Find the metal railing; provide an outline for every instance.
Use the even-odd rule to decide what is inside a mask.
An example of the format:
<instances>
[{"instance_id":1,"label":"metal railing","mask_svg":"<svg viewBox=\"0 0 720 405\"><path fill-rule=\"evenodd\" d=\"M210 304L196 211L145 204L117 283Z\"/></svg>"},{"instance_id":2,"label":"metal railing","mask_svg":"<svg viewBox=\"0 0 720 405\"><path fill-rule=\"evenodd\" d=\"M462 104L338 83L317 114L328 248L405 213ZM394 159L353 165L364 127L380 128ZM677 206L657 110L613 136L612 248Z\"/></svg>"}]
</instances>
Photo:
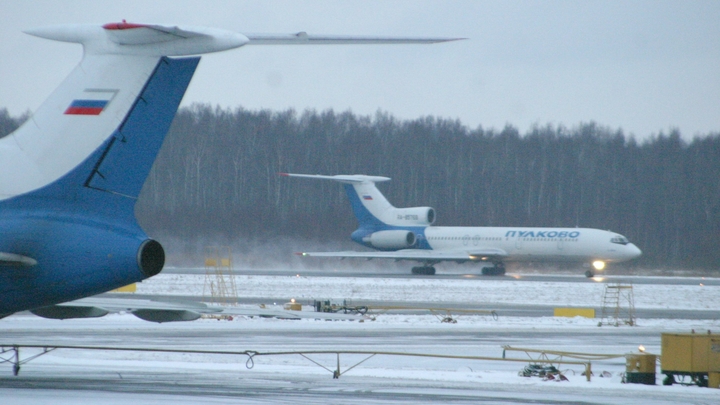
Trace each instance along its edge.
<instances>
[{"instance_id":1,"label":"metal railing","mask_svg":"<svg viewBox=\"0 0 720 405\"><path fill-rule=\"evenodd\" d=\"M333 378L338 378L373 357L378 356L397 356L488 361L515 362L522 362L527 363L528 359L513 359L504 357L505 351L510 349L508 345L504 350L503 357L472 356L402 352L380 351L329 350L313 351L293 351L261 352L252 350L238 351L148 348L136 347L79 346L55 345L36 345L0 344L0 363L12 363L14 375L18 375L22 366L28 362L43 355L59 349L68 350L130 351L137 352L171 353L194 354L208 354L242 356L246 356L246 368L250 369L254 367L256 358L266 356L277 356L298 355L332 373ZM342 371L340 363L340 355L361 355L368 356ZM311 355L321 355L324 354L336 354L336 363L332 369L309 357ZM583 365L585 369L585 375L588 382L591 378L591 362L587 359L583 361L562 361L563 364ZM29 349L41 349L41 353L36 353L25 359L20 358L20 348ZM534 363L545 364L555 364L557 360L540 358L530 360Z\"/></svg>"}]
</instances>

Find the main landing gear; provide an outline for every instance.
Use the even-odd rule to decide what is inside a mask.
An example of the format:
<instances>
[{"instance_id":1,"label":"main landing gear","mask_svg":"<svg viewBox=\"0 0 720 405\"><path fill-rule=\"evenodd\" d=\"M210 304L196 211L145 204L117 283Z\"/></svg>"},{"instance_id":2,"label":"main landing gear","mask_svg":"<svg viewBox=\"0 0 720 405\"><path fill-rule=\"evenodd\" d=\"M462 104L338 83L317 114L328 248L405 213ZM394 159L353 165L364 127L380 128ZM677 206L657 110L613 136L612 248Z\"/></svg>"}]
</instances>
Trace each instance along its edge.
<instances>
[{"instance_id":1,"label":"main landing gear","mask_svg":"<svg viewBox=\"0 0 720 405\"><path fill-rule=\"evenodd\" d=\"M482 270L482 275L494 276L498 276L505 275L506 271L503 263L495 263L493 267L483 267Z\"/></svg>"},{"instance_id":2,"label":"main landing gear","mask_svg":"<svg viewBox=\"0 0 720 405\"><path fill-rule=\"evenodd\" d=\"M506 271L503 263L496 263L491 267L486 267L482 268L482 275L491 276L500 276L505 275ZM434 267L430 265L424 266L418 266L412 268L412 274L417 275L435 275L436 271Z\"/></svg>"},{"instance_id":3,"label":"main landing gear","mask_svg":"<svg viewBox=\"0 0 720 405\"><path fill-rule=\"evenodd\" d=\"M595 272L593 270L601 271L605 269L606 265L607 264L603 261L599 260L596 260L591 263L586 263L582 266L589 269L584 273L587 278L591 278L595 276Z\"/></svg>"},{"instance_id":4,"label":"main landing gear","mask_svg":"<svg viewBox=\"0 0 720 405\"><path fill-rule=\"evenodd\" d=\"M412 270L412 274L421 275L435 275L436 271L434 267L432 266L419 266L417 267L413 267Z\"/></svg>"}]
</instances>

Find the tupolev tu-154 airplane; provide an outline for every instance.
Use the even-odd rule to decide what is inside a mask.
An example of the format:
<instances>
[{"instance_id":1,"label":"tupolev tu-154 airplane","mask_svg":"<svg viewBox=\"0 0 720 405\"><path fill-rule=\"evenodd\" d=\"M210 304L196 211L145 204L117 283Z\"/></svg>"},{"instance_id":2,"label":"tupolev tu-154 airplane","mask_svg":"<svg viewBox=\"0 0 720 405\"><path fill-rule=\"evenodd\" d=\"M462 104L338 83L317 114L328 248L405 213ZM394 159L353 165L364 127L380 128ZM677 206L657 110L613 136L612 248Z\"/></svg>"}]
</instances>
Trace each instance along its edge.
<instances>
[{"instance_id":1,"label":"tupolev tu-154 airplane","mask_svg":"<svg viewBox=\"0 0 720 405\"><path fill-rule=\"evenodd\" d=\"M0 140L0 318L26 309L51 318L91 317L104 312L80 303L61 307L57 304L98 294L154 276L164 268L165 252L160 243L148 237L138 224L134 214L135 203L200 59L198 56L178 58L172 56L198 55L252 45L434 43L454 40L449 38L404 38L312 35L302 32L295 34L245 34L210 28L127 23L123 22L101 25L61 25L28 30L28 34L47 39L82 44L84 51L81 62L29 119L16 131ZM182 320L198 315L183 309L143 308L134 305L126 310L143 312L143 319L163 321Z\"/></svg>"},{"instance_id":2,"label":"tupolev tu-154 airplane","mask_svg":"<svg viewBox=\"0 0 720 405\"><path fill-rule=\"evenodd\" d=\"M621 262L639 257L642 252L624 236L613 232L596 229L582 228L481 227L466 227L432 226L436 217L435 210L430 207L397 208L391 205L374 183L391 180L387 177L360 175L336 175L332 176L280 173L285 176L336 181L343 184L358 223L358 229L351 234L352 240L364 246L375 249L380 252L304 252L298 254L308 257L328 257L405 260L419 262L424 266L412 267L412 274L435 275L434 265L442 261L490 263L494 265L481 269L484 275L505 275L504 262L567 262L590 263L597 270L603 270L606 263ZM585 276L594 277L593 270L587 270Z\"/></svg>"}]
</instances>

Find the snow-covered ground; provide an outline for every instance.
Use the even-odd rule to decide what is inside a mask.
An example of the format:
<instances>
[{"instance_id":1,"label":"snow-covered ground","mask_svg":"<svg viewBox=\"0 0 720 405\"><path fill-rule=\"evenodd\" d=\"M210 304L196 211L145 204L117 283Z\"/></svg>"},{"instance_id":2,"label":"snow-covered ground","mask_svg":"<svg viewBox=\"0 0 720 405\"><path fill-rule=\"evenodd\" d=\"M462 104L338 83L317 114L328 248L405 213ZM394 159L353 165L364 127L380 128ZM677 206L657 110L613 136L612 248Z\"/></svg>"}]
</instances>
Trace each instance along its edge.
<instances>
[{"instance_id":1,"label":"snow-covered ground","mask_svg":"<svg viewBox=\"0 0 720 405\"><path fill-rule=\"evenodd\" d=\"M10 365L0 364L1 404L101 404L220 403L475 403L702 404L720 404L720 390L695 387L627 384L621 382L626 360L621 358L592 362L594 377L587 383L580 365L561 366L569 381L546 381L538 377L524 378L517 374L527 363L458 359L376 356L333 381L328 371L297 355L256 357L254 369L245 369L245 356L57 350L25 364L19 377L13 377ZM3 343L113 346L272 352L322 350L356 350L472 356L502 357L502 345L577 352L620 354L635 352L642 343L650 353L660 353L661 332L720 331L720 320L640 319L639 326L597 327L597 319L541 317L501 317L496 320L486 315L460 315L457 324L440 323L434 315L395 314L377 316L374 321L350 322L306 319L293 321L238 317L232 321L202 320L186 323L152 324L123 313L96 319L52 321L21 313L0 321ZM490 304L495 303L599 307L605 289L603 284L544 281L540 282L487 280L260 276L236 276L237 293L243 297L297 299L327 298L413 302ZM720 310L720 286L702 286L702 278L695 285L634 284L635 306L641 308ZM138 285L138 294L203 295L204 275L161 275ZM337 366L336 355L318 355L311 358L332 370ZM343 371L365 358L357 355L342 355L340 362ZM527 358L524 353L507 353L508 357ZM658 366L657 382L663 380ZM34 352L27 348L25 357Z\"/></svg>"},{"instance_id":2,"label":"snow-covered ground","mask_svg":"<svg viewBox=\"0 0 720 405\"><path fill-rule=\"evenodd\" d=\"M599 277L597 283L574 283L549 281L537 282L519 282L490 280L486 278L476 279L386 278L281 276L250 276L236 275L235 280L238 296L248 298L280 298L306 300L331 298L336 299L417 302L485 304L526 304L577 307L600 307L606 287ZM696 278L696 285L650 284L633 284L635 308L720 310L720 285L704 285L702 278ZM202 296L205 285L205 275L161 274L138 285L137 292L142 294L185 295ZM625 281L632 281L634 277L624 277Z\"/></svg>"}]
</instances>

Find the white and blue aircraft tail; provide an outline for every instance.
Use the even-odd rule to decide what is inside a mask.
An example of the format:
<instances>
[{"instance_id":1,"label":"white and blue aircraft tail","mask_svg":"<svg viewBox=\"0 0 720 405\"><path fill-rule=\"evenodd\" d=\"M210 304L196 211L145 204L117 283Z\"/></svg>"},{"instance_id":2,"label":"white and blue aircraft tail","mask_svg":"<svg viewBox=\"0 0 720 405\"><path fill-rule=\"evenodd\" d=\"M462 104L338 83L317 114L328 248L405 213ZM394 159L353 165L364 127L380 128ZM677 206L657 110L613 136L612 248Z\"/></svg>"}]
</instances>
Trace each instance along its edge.
<instances>
[{"instance_id":1,"label":"white and blue aircraft tail","mask_svg":"<svg viewBox=\"0 0 720 405\"><path fill-rule=\"evenodd\" d=\"M309 35L305 33L273 35L237 33L218 29L129 23L123 22L102 25L65 25L28 30L29 34L44 38L81 44L85 50L80 63L22 127L0 140L0 318L18 311L31 310L49 317L83 317L102 312L69 306L57 309L56 304L101 293L154 276L163 269L165 257L163 246L146 235L135 220L134 205L201 57L172 58L172 56L197 55L251 45L284 44L431 43L452 40L444 38L394 38ZM154 319L174 320L167 313ZM154 318L145 311L146 319Z\"/></svg>"},{"instance_id":2,"label":"white and blue aircraft tail","mask_svg":"<svg viewBox=\"0 0 720 405\"><path fill-rule=\"evenodd\" d=\"M483 267L482 273L488 275L501 275L505 273L504 262L568 262L591 263L596 270L602 270L606 263L627 261L639 257L642 252L625 237L614 232L585 228L470 227L448 227L432 226L436 217L434 208L428 207L397 208L391 205L374 184L391 179L386 177L359 175L338 175L332 176L280 173L285 176L337 181L343 184L358 222L358 229L351 234L353 241L381 252L303 252L302 256L406 260L419 262L424 265L412 269L413 274L435 274L434 264L444 261L493 263L492 267ZM593 270L586 270L586 277L594 276Z\"/></svg>"}]
</instances>

